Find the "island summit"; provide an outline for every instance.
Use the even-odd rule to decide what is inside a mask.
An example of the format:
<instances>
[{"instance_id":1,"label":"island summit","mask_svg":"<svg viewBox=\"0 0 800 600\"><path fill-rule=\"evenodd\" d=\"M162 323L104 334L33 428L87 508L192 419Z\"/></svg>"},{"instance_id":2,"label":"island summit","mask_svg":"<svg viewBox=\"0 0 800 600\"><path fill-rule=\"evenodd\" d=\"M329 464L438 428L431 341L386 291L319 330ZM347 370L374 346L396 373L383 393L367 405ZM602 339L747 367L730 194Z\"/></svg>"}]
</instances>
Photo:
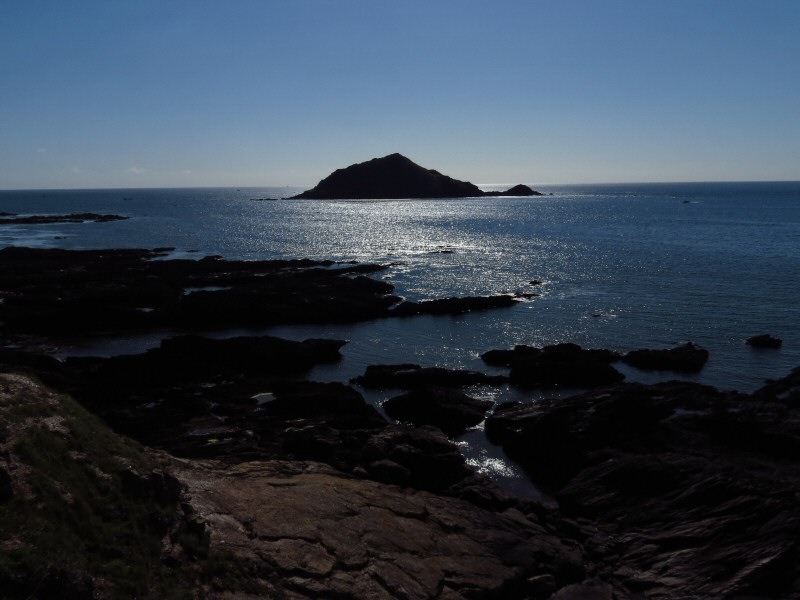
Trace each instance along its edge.
<instances>
[{"instance_id":1,"label":"island summit","mask_svg":"<svg viewBox=\"0 0 800 600\"><path fill-rule=\"evenodd\" d=\"M457 180L442 174L435 170L422 167L399 153L395 153L384 157L373 159L337 170L322 180L313 188L295 196L290 199L364 199L447 198L505 196L538 196L544 195L525 185L516 185L503 192L485 192L472 183Z\"/></svg>"}]
</instances>

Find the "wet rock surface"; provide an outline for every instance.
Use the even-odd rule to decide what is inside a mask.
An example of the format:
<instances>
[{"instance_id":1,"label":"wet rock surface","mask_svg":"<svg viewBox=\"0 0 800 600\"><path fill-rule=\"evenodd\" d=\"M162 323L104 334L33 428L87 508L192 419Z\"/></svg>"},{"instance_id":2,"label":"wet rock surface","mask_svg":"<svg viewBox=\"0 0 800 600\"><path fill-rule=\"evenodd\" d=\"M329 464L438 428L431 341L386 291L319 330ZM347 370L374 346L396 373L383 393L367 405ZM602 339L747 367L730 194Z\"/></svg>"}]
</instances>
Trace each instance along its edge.
<instances>
[{"instance_id":1,"label":"wet rock surface","mask_svg":"<svg viewBox=\"0 0 800 600\"><path fill-rule=\"evenodd\" d=\"M387 400L381 405L387 414L398 421L409 422L416 426L427 425L434 425L449 435L459 435L468 428L480 424L484 419L486 412L494 405L492 401L482 400L471 397L458 390L434 387L424 387Z\"/></svg>"}]
</instances>

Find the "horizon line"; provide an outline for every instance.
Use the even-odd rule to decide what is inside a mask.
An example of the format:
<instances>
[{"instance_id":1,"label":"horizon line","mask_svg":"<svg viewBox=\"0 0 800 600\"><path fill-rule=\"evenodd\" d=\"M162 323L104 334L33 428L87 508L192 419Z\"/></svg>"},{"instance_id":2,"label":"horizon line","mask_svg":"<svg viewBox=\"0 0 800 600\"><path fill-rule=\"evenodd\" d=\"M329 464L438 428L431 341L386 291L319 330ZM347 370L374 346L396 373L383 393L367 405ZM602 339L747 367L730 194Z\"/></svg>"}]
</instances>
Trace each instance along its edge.
<instances>
[{"instance_id":1,"label":"horizon line","mask_svg":"<svg viewBox=\"0 0 800 600\"><path fill-rule=\"evenodd\" d=\"M100 187L57 187L27 188L0 188L0 192L24 192L69 191L136 190L185 189L253 189L273 188L310 189L315 186L281 185L217 185L195 186L169 185L167 186ZM734 184L777 183L800 183L800 179L779 179L775 180L767 179L761 180L749 179L741 180L704 180L638 181L592 182L558 183L524 183L530 186L562 187L573 186L601 186L624 185L675 185L698 184ZM518 184L506 182L493 183L475 183L476 186L505 186Z\"/></svg>"}]
</instances>

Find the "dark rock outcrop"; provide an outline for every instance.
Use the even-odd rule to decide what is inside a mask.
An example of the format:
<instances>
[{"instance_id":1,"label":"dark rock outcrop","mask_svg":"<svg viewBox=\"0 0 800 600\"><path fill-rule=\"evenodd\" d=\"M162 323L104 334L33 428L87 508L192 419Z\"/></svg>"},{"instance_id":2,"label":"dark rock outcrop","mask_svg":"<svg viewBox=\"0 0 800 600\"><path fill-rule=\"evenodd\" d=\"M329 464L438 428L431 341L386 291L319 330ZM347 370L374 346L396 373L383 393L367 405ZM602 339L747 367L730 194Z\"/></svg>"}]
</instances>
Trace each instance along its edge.
<instances>
[{"instance_id":1,"label":"dark rock outcrop","mask_svg":"<svg viewBox=\"0 0 800 600\"><path fill-rule=\"evenodd\" d=\"M535 388L552 388L556 387L579 388L590 388L620 382L625 377L610 365L619 359L619 354L608 350L584 349L575 344L565 343L545 347L540 349L523 345L519 345L510 350L492 350L483 354L482 358L487 364L510 367L510 378L511 382L522 387Z\"/></svg>"},{"instance_id":2,"label":"dark rock outcrop","mask_svg":"<svg viewBox=\"0 0 800 600\"><path fill-rule=\"evenodd\" d=\"M582 549L576 540L560 535L542 518L511 503L498 508L484 507L457 497L379 482L389 473L408 473L409 481L422 487L442 489L468 472L457 450L435 429L416 430L392 426L363 444L364 464L375 474L372 479L350 475L314 461L250 461L227 464L214 461L176 460L116 435L66 395L53 393L25 376L0 373L0 423L14 422L0 442L1 476L16 492L3 498L0 513L0 595L4 598L306 598L337 597L364 600L400 598L506 598L513 600L544 598L560 588L578 584L588 571Z\"/></svg>"},{"instance_id":3,"label":"dark rock outcrop","mask_svg":"<svg viewBox=\"0 0 800 600\"><path fill-rule=\"evenodd\" d=\"M769 334L763 334L750 337L746 341L747 344L754 348L763 348L776 349L782 347L782 340Z\"/></svg>"},{"instance_id":4,"label":"dark rock outcrop","mask_svg":"<svg viewBox=\"0 0 800 600\"><path fill-rule=\"evenodd\" d=\"M707 350L689 342L683 345L670 349L659 350L643 349L628 352L621 360L631 366L644 370L650 370L671 371L687 373L695 373L701 371L707 360L709 355Z\"/></svg>"},{"instance_id":5,"label":"dark rock outcrop","mask_svg":"<svg viewBox=\"0 0 800 600\"><path fill-rule=\"evenodd\" d=\"M0 213L0 225L5 224L43 224L66 223L103 222L115 221L128 219L130 217L112 214L80 213L75 213L64 215L39 215L19 216L8 213Z\"/></svg>"},{"instance_id":6,"label":"dark rock outcrop","mask_svg":"<svg viewBox=\"0 0 800 600\"><path fill-rule=\"evenodd\" d=\"M772 383L750 396L685 382L671 382L650 386L631 384L608 387L573 398L540 401L528 406L515 404L499 407L486 423L486 433L557 498L563 514L589 521L597 529L581 538L591 556L613 557L613 563L598 571L605 581L616 577L623 585L650 598L796 598L800 589L800 500L796 483L800 477L800 417L790 398L800 397L800 376L795 372L788 379Z\"/></svg>"},{"instance_id":7,"label":"dark rock outcrop","mask_svg":"<svg viewBox=\"0 0 800 600\"><path fill-rule=\"evenodd\" d=\"M505 294L491 296L476 296L447 298L417 302L407 301L402 302L390 311L393 316L413 316L425 314L432 315L459 314L479 310L511 307L519 301L513 296Z\"/></svg>"},{"instance_id":8,"label":"dark rock outcrop","mask_svg":"<svg viewBox=\"0 0 800 600\"><path fill-rule=\"evenodd\" d=\"M414 390L402 395L388 399L381 405L387 414L398 421L409 422L416 426L431 425L438 427L447 434L455 436L463 433L467 428L477 425L483 421L487 410L493 405L492 401L473 398L458 390L434 387L427 387Z\"/></svg>"},{"instance_id":9,"label":"dark rock outcrop","mask_svg":"<svg viewBox=\"0 0 800 600\"><path fill-rule=\"evenodd\" d=\"M101 358L69 358L65 361L30 359L31 354L18 351L0 351L0 367L23 368L68 392L104 419L114 429L148 445L185 458L214 459L234 463L250 460L307 460L323 462L345 473L354 473L385 482L467 496L485 504L497 497L489 480L480 480L466 465L457 447L435 427L418 429L392 425L352 387L339 383L319 383L292 379L315 364L337 359L341 341L329 340L288 341L269 337L246 337L216 340L190 335L164 340L160 347L141 354ZM460 385L493 379L476 372L440 370L423 371L421 377ZM449 407L461 425L481 418L489 404L466 398L476 415L464 416L464 406ZM153 483L145 477L126 472L129 488L149 493ZM457 404L456 392L440 391ZM446 414L439 418L447 429Z\"/></svg>"},{"instance_id":10,"label":"dark rock outcrop","mask_svg":"<svg viewBox=\"0 0 800 600\"><path fill-rule=\"evenodd\" d=\"M295 199L392 199L415 198L450 198L496 196L529 196L541 194L523 185L515 186L505 192L484 192L472 183L456 180L433 170L423 168L402 155L397 153L378 158L337 170L321 181L313 188L293 197Z\"/></svg>"},{"instance_id":11,"label":"dark rock outcrop","mask_svg":"<svg viewBox=\"0 0 800 600\"><path fill-rule=\"evenodd\" d=\"M425 387L459 387L475 385L499 385L509 380L503 376L493 376L475 371L454 369L454 370L436 367L422 367L416 364L399 364L395 365L371 365L367 367L364 375L355 378L350 381L368 388L388 389L392 388L403 389L411 389Z\"/></svg>"},{"instance_id":12,"label":"dark rock outcrop","mask_svg":"<svg viewBox=\"0 0 800 600\"><path fill-rule=\"evenodd\" d=\"M3 300L0 304L0 319L5 333L36 334L77 334L82 336L115 331L141 331L166 328L205 329L244 326L265 326L273 324L363 321L388 315L388 309L399 301L390 284L363 276L386 267L378 265L337 264L330 261L293 260L237 261L211 257L198 260L152 260L165 257L163 251L134 249L76 251L11 247L0 250L0 280L3 284Z\"/></svg>"}]
</instances>

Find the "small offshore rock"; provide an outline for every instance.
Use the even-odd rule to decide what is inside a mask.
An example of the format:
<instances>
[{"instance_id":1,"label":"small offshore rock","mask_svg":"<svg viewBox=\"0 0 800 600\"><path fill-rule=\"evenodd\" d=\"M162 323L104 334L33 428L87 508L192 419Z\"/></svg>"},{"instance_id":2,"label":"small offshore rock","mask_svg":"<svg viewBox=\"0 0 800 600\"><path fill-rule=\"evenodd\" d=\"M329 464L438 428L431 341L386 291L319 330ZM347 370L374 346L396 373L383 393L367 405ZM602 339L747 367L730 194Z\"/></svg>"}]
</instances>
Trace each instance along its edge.
<instances>
[{"instance_id":1,"label":"small offshore rock","mask_svg":"<svg viewBox=\"0 0 800 600\"><path fill-rule=\"evenodd\" d=\"M746 343L753 348L763 348L776 349L782 347L782 340L769 334L755 335L747 339Z\"/></svg>"},{"instance_id":2,"label":"small offshore rock","mask_svg":"<svg viewBox=\"0 0 800 600\"><path fill-rule=\"evenodd\" d=\"M658 350L644 349L632 351L626 354L622 359L624 363L642 370L672 371L686 373L695 373L701 371L708 359L709 351L691 342L682 345L671 349Z\"/></svg>"}]
</instances>

